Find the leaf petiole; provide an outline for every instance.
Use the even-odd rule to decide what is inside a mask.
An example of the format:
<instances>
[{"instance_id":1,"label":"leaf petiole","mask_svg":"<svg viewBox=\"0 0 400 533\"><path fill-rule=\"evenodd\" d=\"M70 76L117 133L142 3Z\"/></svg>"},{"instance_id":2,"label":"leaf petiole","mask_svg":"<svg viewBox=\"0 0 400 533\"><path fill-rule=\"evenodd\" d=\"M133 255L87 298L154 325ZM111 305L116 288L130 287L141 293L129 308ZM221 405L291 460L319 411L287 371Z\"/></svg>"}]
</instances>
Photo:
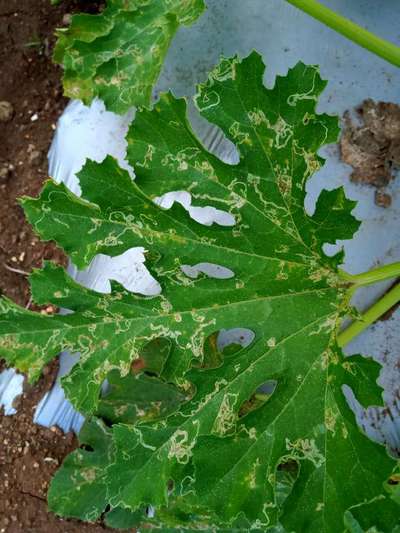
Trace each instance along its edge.
<instances>
[{"instance_id":1,"label":"leaf petiole","mask_svg":"<svg viewBox=\"0 0 400 533\"><path fill-rule=\"evenodd\" d=\"M400 301L400 284L397 284L374 304L357 320L350 324L350 326L340 333L337 337L337 342L340 347L343 347L378 319L385 313Z\"/></svg>"},{"instance_id":2,"label":"leaf petiole","mask_svg":"<svg viewBox=\"0 0 400 533\"><path fill-rule=\"evenodd\" d=\"M346 273L342 270L339 271L340 276L347 282L353 284L356 288L373 284L382 281L386 280L400 276L400 262L396 262L391 264L380 267L370 271L354 275Z\"/></svg>"},{"instance_id":3,"label":"leaf petiole","mask_svg":"<svg viewBox=\"0 0 400 533\"><path fill-rule=\"evenodd\" d=\"M315 0L287 0L287 2L305 12L355 43L377 55L396 66L400 67L400 48L392 43L383 39L332 10Z\"/></svg>"}]
</instances>

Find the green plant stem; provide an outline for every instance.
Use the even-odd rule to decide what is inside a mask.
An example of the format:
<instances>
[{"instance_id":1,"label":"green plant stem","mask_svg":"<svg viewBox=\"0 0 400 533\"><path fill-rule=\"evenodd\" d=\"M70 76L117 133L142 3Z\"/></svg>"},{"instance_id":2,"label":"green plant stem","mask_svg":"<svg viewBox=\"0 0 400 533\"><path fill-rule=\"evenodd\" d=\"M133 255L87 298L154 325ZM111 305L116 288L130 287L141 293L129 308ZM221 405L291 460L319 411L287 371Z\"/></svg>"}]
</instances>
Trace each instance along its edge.
<instances>
[{"instance_id":1,"label":"green plant stem","mask_svg":"<svg viewBox=\"0 0 400 533\"><path fill-rule=\"evenodd\" d=\"M400 48L392 43L381 38L340 15L315 0L285 0L289 3L300 9L357 44L381 57L387 61L399 67L400 67Z\"/></svg>"},{"instance_id":2,"label":"green plant stem","mask_svg":"<svg viewBox=\"0 0 400 533\"><path fill-rule=\"evenodd\" d=\"M370 271L355 275L349 274L341 270L340 273L341 277L347 282L352 283L356 287L371 285L371 284L400 276L400 262L396 262L388 265L383 266Z\"/></svg>"},{"instance_id":3,"label":"green plant stem","mask_svg":"<svg viewBox=\"0 0 400 533\"><path fill-rule=\"evenodd\" d=\"M355 337L358 335L390 309L400 301L400 284L397 284L380 299L367 310L360 318L356 320L347 328L337 336L337 342L340 347L343 347L351 341Z\"/></svg>"}]
</instances>

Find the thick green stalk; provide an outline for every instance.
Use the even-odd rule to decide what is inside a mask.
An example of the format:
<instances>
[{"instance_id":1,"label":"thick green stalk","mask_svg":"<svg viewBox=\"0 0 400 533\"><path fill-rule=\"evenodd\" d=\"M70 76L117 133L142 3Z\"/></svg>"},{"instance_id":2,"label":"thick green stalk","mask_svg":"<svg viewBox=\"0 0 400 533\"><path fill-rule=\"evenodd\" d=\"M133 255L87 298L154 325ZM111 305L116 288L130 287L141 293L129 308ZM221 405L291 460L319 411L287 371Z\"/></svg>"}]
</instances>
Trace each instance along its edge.
<instances>
[{"instance_id":1,"label":"thick green stalk","mask_svg":"<svg viewBox=\"0 0 400 533\"><path fill-rule=\"evenodd\" d=\"M400 67L400 47L379 37L326 7L315 0L285 0L289 3L295 6L344 36L357 44L381 57L396 66Z\"/></svg>"},{"instance_id":2,"label":"thick green stalk","mask_svg":"<svg viewBox=\"0 0 400 533\"><path fill-rule=\"evenodd\" d=\"M353 339L400 301L400 284L397 284L380 299L367 310L360 318L356 320L347 328L337 336L337 341L339 346L342 347L349 343Z\"/></svg>"},{"instance_id":3,"label":"thick green stalk","mask_svg":"<svg viewBox=\"0 0 400 533\"><path fill-rule=\"evenodd\" d=\"M347 282L351 283L357 287L364 286L376 283L382 281L400 276L400 262L396 262L391 264L380 267L370 271L355 275L349 274L341 270L340 273L341 277Z\"/></svg>"}]
</instances>

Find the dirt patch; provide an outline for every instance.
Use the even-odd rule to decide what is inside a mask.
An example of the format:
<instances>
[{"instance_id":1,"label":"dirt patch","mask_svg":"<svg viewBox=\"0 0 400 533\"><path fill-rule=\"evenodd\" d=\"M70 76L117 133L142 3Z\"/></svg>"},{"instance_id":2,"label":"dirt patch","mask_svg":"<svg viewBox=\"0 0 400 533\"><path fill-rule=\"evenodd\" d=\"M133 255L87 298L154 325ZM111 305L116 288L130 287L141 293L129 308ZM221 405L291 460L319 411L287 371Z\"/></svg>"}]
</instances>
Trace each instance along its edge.
<instances>
[{"instance_id":1,"label":"dirt patch","mask_svg":"<svg viewBox=\"0 0 400 533\"><path fill-rule=\"evenodd\" d=\"M54 43L54 29L67 25L71 13L80 10L94 10L97 3L83 0L79 2L65 1L58 7L50 6L50 0L0 0L0 197L0 291L21 304L29 302L29 288L23 272L29 272L34 266L40 266L43 259L51 259L59 263L65 263L64 255L52 243L41 243L26 222L16 199L23 195L37 195L47 174L47 153L59 115L66 105L66 99L62 96L61 69L52 63L51 56Z\"/></svg>"},{"instance_id":2,"label":"dirt patch","mask_svg":"<svg viewBox=\"0 0 400 533\"><path fill-rule=\"evenodd\" d=\"M41 265L43 259L50 259L64 265L66 261L64 254L51 243L41 243L29 227L16 199L23 195L37 196L47 175L47 153L58 117L66 105L61 86L61 69L51 62L54 28L67 24L71 13L84 10L94 12L98 7L98 3L85 0L77 1L64 0L58 7L51 6L49 0L0 0L0 228L0 292L22 305L32 308L26 273ZM36 405L53 384L57 371L57 361L46 369L42 378L35 387L26 387L23 396L17 400L17 415L5 417L0 409L0 533L78 533L110 531L100 525L83 524L77 521L64 521L48 513L46 499L47 488L52 476L67 454L77 446L76 438L71 434L65 435L57 428L48 429L33 424L32 418ZM43 312L54 312L54 308L49 307ZM0 372L4 366L0 361Z\"/></svg>"},{"instance_id":3,"label":"dirt patch","mask_svg":"<svg viewBox=\"0 0 400 533\"><path fill-rule=\"evenodd\" d=\"M392 103L378 102L368 99L356 110L357 114L356 120L352 120L350 113L346 112L344 116L345 124L340 143L342 160L353 167L351 177L352 181L376 187L375 200L376 204L386 208L391 205L391 197L384 189L394 177L394 172L400 165L400 106Z\"/></svg>"},{"instance_id":4,"label":"dirt patch","mask_svg":"<svg viewBox=\"0 0 400 533\"><path fill-rule=\"evenodd\" d=\"M17 400L18 415L12 416L0 416L0 531L4 533L56 533L60 532L77 533L103 533L107 530L100 525L83 524L77 521L63 521L47 511L46 495L50 480L66 455L77 446L76 438L72 433L65 435L56 427L48 429L32 423L32 418L36 405L51 386L57 371L56 362L45 369L44 376L36 387L27 387L24 395Z\"/></svg>"}]
</instances>

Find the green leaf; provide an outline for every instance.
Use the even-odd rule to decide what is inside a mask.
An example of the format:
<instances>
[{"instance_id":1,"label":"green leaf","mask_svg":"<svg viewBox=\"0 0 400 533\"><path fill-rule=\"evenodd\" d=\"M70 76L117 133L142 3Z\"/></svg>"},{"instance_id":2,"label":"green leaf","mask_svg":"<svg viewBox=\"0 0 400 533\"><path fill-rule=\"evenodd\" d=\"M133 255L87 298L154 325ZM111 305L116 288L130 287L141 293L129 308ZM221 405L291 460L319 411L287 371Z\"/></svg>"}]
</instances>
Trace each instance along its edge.
<instances>
[{"instance_id":1,"label":"green leaf","mask_svg":"<svg viewBox=\"0 0 400 533\"><path fill-rule=\"evenodd\" d=\"M387 480L386 487L387 491L390 495L393 500L394 501L398 504L400 504L400 463L397 464L397 469L392 473L391 477Z\"/></svg>"},{"instance_id":2,"label":"green leaf","mask_svg":"<svg viewBox=\"0 0 400 533\"><path fill-rule=\"evenodd\" d=\"M169 384L163 383L153 378L141 375L136 377L131 375L121 378L119 371L113 371L108 375L108 380L111 389L99 402L96 415L109 422L114 423L119 422L129 424L134 424L139 421L149 421L164 418L173 412L186 397Z\"/></svg>"},{"instance_id":3,"label":"green leaf","mask_svg":"<svg viewBox=\"0 0 400 533\"><path fill-rule=\"evenodd\" d=\"M85 423L79 434L80 447L67 456L60 468L52 479L48 493L48 504L51 511L58 515L70 518L77 518L87 521L94 522L99 519L104 512L109 501L108 492L109 481L107 468L115 459L115 449L112 439L112 430L106 427L100 419L93 418ZM131 521L135 515L135 525L145 517L144 511L133 513L115 509L110 514L111 527L123 527L127 519Z\"/></svg>"},{"instance_id":4,"label":"green leaf","mask_svg":"<svg viewBox=\"0 0 400 533\"><path fill-rule=\"evenodd\" d=\"M366 439L358 429L341 391L341 383L354 384L361 378L357 362L336 360L329 369L325 369L326 381L317 376L323 371L319 357L310 365L311 346L297 347L297 361L282 367L285 353L294 353L295 344L286 343L265 357L261 346L255 347L220 368L200 375L194 372L190 374L199 392L179 413L169 418L167 427L115 426L116 460L110 467L110 476L120 479L124 471L130 474L129 483L113 503L134 508L146 501L163 506L166 502L166 485L171 478L176 484L185 479L187 486L178 488L174 496L195 493L201 504L217 514L221 522L226 524L242 512L249 522L264 527L280 522L290 531L342 531L344 514L347 508L382 496L384 492L382 482L385 475L389 475L394 464L385 451ZM278 383L276 392L263 406L243 418L239 416L240 406L260 384L263 376L272 374L274 368ZM282 505L280 481L276 477L276 466L289 460L297 462L300 468L298 478ZM187 469L193 462L196 470L189 475ZM123 456L129 456L129 463L124 463ZM387 515L387 521L394 517Z\"/></svg>"},{"instance_id":5,"label":"green leaf","mask_svg":"<svg viewBox=\"0 0 400 533\"><path fill-rule=\"evenodd\" d=\"M79 436L81 447L70 454L52 480L48 495L49 507L56 514L70 518L79 518L83 520L92 522L98 520L105 511L105 523L110 527L118 529L129 529L134 527L145 526L146 531L154 526L165 531L179 531L182 525L187 532L191 528L204 530L206 522L194 512L195 508L189 508L183 503L181 497L170 501L168 508L159 508L155 517L151 518L148 514L145 506L133 512L126 508L118 507L110 508L111 499L114 495L110 487L123 486L123 479L114 479L110 472L109 466L117 461L115 446L112 437L112 430L105 427L101 420L93 418L85 424ZM236 527L228 530L236 532ZM211 520L209 514L206 519ZM241 527L237 531L244 531Z\"/></svg>"},{"instance_id":6,"label":"green leaf","mask_svg":"<svg viewBox=\"0 0 400 533\"><path fill-rule=\"evenodd\" d=\"M102 515L107 503L107 473L106 469L113 457L113 449L111 443L111 431L99 420L93 420L85 423L79 435L80 442L87 448L79 448L72 452L64 461L62 467L58 470L51 483L48 494L48 502L50 510L60 515L94 522Z\"/></svg>"},{"instance_id":7,"label":"green leaf","mask_svg":"<svg viewBox=\"0 0 400 533\"><path fill-rule=\"evenodd\" d=\"M387 496L382 496L371 502L355 507L345 512L345 522L346 530L350 533L362 533L366 532L381 533L400 533L400 518L399 505L392 500Z\"/></svg>"},{"instance_id":8,"label":"green leaf","mask_svg":"<svg viewBox=\"0 0 400 533\"><path fill-rule=\"evenodd\" d=\"M98 252L115 256L136 245L146 248L149 268L162 287L161 296L147 297L131 294L115 284L111 295L101 295L78 287L59 270L48 266L32 280L49 301L76 311L71 315L49 318L6 307L0 323L0 347L13 365L27 369L32 361L31 350L35 345L35 372L56 348L82 352L81 360L62 383L74 404L92 413L97 407L101 383L112 369L125 376L148 344L161 337L173 345L165 363L158 366L163 382L175 382L187 400L165 419L112 426L113 457L107 468L108 506L135 511L152 504L165 527L179 527L195 515L197 522L228 529L282 527L289 531L343 533L346 511L381 497L395 463L383 448L367 440L358 428L341 389L349 385L363 401L381 399L376 390L376 365L359 358L344 359L334 340L342 315L348 311L349 292L337 269L344 256L325 257L321 249L325 242L351 238L360 224L350 215L354 204L339 190L322 193L312 216L304 209L306 181L324 162L317 153L322 145L337 140L337 119L316 113L317 98L325 86L316 68L299 64L267 90L262 82L264 64L255 52L246 59L224 59L200 88L195 100L201 115L221 128L241 153L239 163L229 166L205 149L193 133L186 117L186 101L164 94L153 110L140 110L128 134L128 159L135 169L136 182L109 157L102 163L88 162L79 175L83 198L74 197L65 187L48 181L40 198L23 200L24 208L36 231L45 239L56 239L78 267L85 267ZM211 206L228 212L236 224L218 223L200 225L177 203L165 210L152 201L168 191L190 190L194 207ZM240 327L253 331L254 339L250 346L218 353L216 332ZM295 467L291 476L283 478L282 471L289 464ZM266 382L277 384L272 394L263 392ZM208 273L204 263L216 264L220 268Z\"/></svg>"},{"instance_id":9,"label":"green leaf","mask_svg":"<svg viewBox=\"0 0 400 533\"><path fill-rule=\"evenodd\" d=\"M244 474L257 472L257 468L262 471L261 481L268 479L269 491L273 496L281 522L291 531L343 531L343 523L337 521L338 515L333 515L329 523L323 508L315 513L314 502L319 499L318 478L325 475L328 482L341 482L340 492L335 491L334 496L345 509L354 494L359 503L350 511L344 513L343 520L346 525L355 512L361 515L363 523L397 524L398 506L386 501L381 481L383 473L395 465L384 453L377 454L377 447L359 432L339 390L337 394L340 414L329 410L321 414L323 422L315 420L313 437L319 432L316 439L310 439L291 447L289 425L286 420L282 422L287 438L279 463L290 460L299 462L302 482L293 486L297 476L293 475L282 499L282 477L269 472L266 454L272 449L267 435L263 435L261 430L266 417L274 408L272 401L251 416L237 420L237 434L223 438L199 438L193 451L200 481L204 488L197 491L199 501L220 514L219 521L208 511L208 525L217 525L222 532L226 518L222 511L228 503L242 502L246 493L256 497L262 486L249 488L257 479ZM192 496L193 484L199 485L187 460L191 452L191 444L185 437L185 432L204 419L210 409L204 398L211 404L218 395L215 391L222 387L224 398L226 390L210 371L202 379L197 371L192 372L203 384L203 390L193 400L203 400L204 408L196 410L192 401L178 416L168 418L169 427L113 426L113 439L109 439L109 446L113 446L112 458L108 455L108 464L100 470L101 479L108 488L108 498L104 505L116 506L107 522L114 527L132 527L140 522L160 522L163 528L206 523L203 517L190 512L190 503L195 509L199 504ZM164 450L156 443L167 442L168 459L163 466L163 480L182 479L182 484L169 493L169 507L157 507L155 519L151 520L143 515L143 503L135 513L121 507L127 504L126 495L146 501L146 497L141 497L144 488L154 500L154 486L159 485L166 493L167 485L163 483L158 484L154 472L154 467ZM78 490L75 497L80 500L83 518L93 509L90 497L83 503L79 476L69 473L69 479L78 479L78 483L53 486L53 510L65 516L77 516L67 509L57 507L57 493L62 506L66 500L72 505L75 500L71 492ZM336 363L338 372L347 374L342 380L357 385L366 368L359 369L356 358L342 364ZM296 410L299 418L311 409L310 418L319 412L312 408L318 402L309 402ZM382 491L375 494L377 501L384 503L383 511L372 504L370 492L381 487ZM326 459L318 450L317 444L328 440ZM210 388L214 385L214 394L205 394L204 384L207 380ZM179 465L173 464L171 450L180 456ZM230 467L234 471L224 480L223 472ZM74 468L86 471L88 465L77 464ZM215 489L222 484L226 492L219 494ZM172 439L165 439L166 434L170 433L175 429ZM265 521L259 522L262 531L266 526ZM305 523L301 519L304 514L309 518ZM221 368L212 372L223 375ZM174 477L177 467L182 473ZM248 530L248 524L237 531ZM240 476L238 468L246 470ZM277 412L282 411L278 401ZM278 430L279 420L273 429ZM178 428L176 423L180 418L181 423ZM367 486L360 484L361 478ZM106 470L107 482L103 477ZM250 524L258 524L250 519Z\"/></svg>"},{"instance_id":10,"label":"green leaf","mask_svg":"<svg viewBox=\"0 0 400 533\"><path fill-rule=\"evenodd\" d=\"M87 105L96 97L101 98L108 109L117 113L123 113L133 106L149 105L151 98L152 90L159 76L167 51L176 32L181 25L190 25L200 16L205 7L203 0L108 0L106 9L98 15L81 14L72 16L70 28L58 30L58 40L54 55L55 61L64 66L64 92L67 97L82 99Z\"/></svg>"},{"instance_id":11,"label":"green leaf","mask_svg":"<svg viewBox=\"0 0 400 533\"><path fill-rule=\"evenodd\" d=\"M107 526L116 529L131 529L139 525L143 522L144 517L142 512L132 512L127 509L119 508L115 508L106 514L105 522Z\"/></svg>"},{"instance_id":12,"label":"green leaf","mask_svg":"<svg viewBox=\"0 0 400 533\"><path fill-rule=\"evenodd\" d=\"M5 298L0 299L0 350L9 365L18 367L20 371L26 372L31 381L38 378L43 367L61 351L81 352L80 362L75 365L70 374L62 379L63 386L69 398L78 409L88 414L97 408L102 383L113 369L118 370L121 376L127 376L131 370L131 365L139 363L138 371L145 370L165 375L168 371L169 351L165 354L165 338L161 338L163 325L157 326L154 313L165 313L164 298L155 303L154 298L145 298L129 293L114 283L115 291L110 295L105 295L83 288L75 282L59 267L46 262L43 270L35 270L31 276L32 294L38 303L46 301L74 311L74 314L47 316L25 310ZM155 402L163 398L168 399L170 408L181 396L169 390L166 384L163 390L154 391ZM161 343L159 350L154 356L154 342ZM178 362L180 351L176 346L173 351ZM150 344L151 360L146 352ZM141 392L137 389L135 394L139 397ZM139 333L139 329L143 330L143 338ZM151 410L148 406L148 417Z\"/></svg>"}]
</instances>

